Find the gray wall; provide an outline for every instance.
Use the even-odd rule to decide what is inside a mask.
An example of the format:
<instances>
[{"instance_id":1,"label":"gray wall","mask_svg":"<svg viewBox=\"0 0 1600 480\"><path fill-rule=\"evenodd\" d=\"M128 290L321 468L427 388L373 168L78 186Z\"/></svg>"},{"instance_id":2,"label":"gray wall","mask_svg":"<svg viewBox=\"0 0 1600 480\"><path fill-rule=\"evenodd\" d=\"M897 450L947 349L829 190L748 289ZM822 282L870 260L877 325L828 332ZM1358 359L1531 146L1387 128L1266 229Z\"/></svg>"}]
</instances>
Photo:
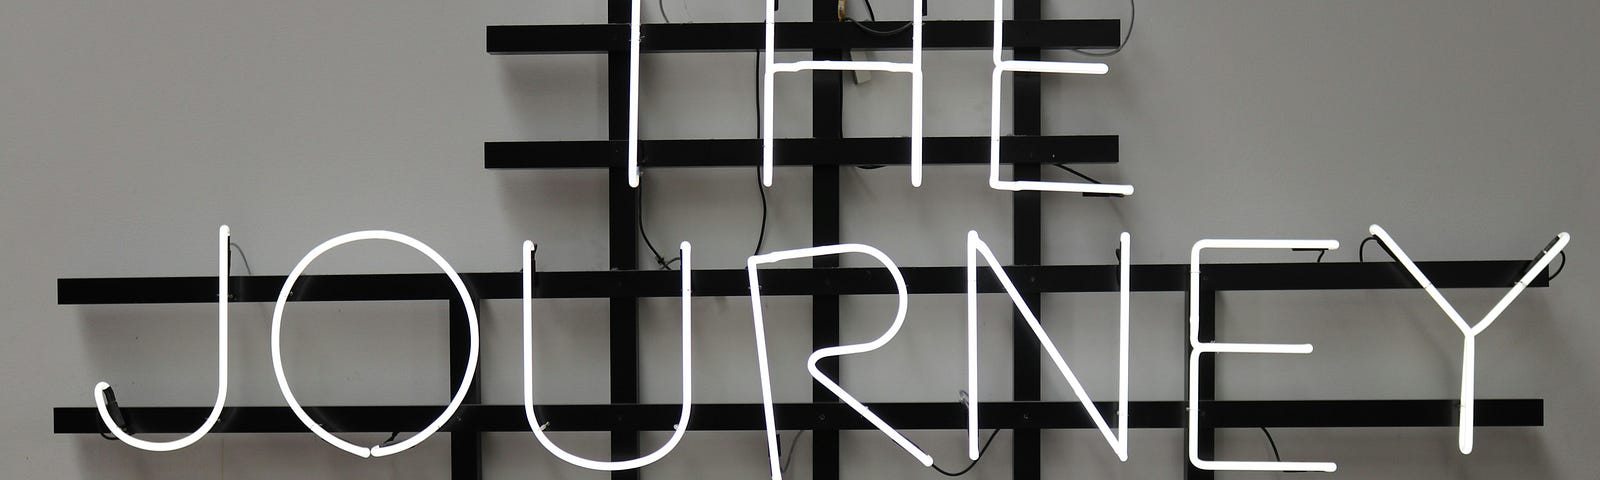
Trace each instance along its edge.
<instances>
[{"instance_id":1,"label":"gray wall","mask_svg":"<svg viewBox=\"0 0 1600 480\"><path fill-rule=\"evenodd\" d=\"M604 139L603 60L597 56L488 57L482 49L485 24L594 22L604 18L602 2L201 2L197 1L83 2L11 0L0 11L0 298L8 328L0 338L0 473L20 478L442 478L447 472L448 442L442 435L401 456L362 461L307 435L213 435L180 453L150 454L92 436L52 435L50 407L92 405L90 388L98 379L113 382L125 405L206 405L215 389L212 305L57 307L54 284L58 277L211 275L215 226L229 223L257 274L285 274L315 243L364 227L403 231L433 245L462 271L514 271L522 238L540 242L543 270L604 269L604 173L485 171L479 146L485 140ZM1557 231L1571 231L1573 264L1552 288L1529 290L1479 342L1479 398L1545 398L1547 427L1478 429L1475 454L1457 453L1454 428L1275 431L1285 459L1336 460L1339 478L1593 478L1599 392L1594 254L1600 126L1599 3L1583 0L1532 2L1318 2L1141 0L1134 41L1103 77L1049 77L1045 83L1046 133L1120 133L1123 164L1084 170L1139 187L1130 199L1046 196L1046 262L1060 264L1109 263L1117 231L1131 231L1136 263L1183 263L1194 240L1211 237L1334 238L1346 245L1328 259L1351 262L1369 223L1381 223L1419 260L1528 258ZM1316 354L1300 357L1230 356L1221 360L1222 399L1453 398L1459 376L1460 335L1421 291L1225 294L1220 301L1226 340L1316 343ZM309 404L417 404L448 399L443 305L423 303L293 305L285 335L296 393ZM987 189L982 168L931 169L922 189L910 189L904 168L845 171L845 240L875 244L904 265L957 265L966 229L977 229L1009 260L1009 197ZM754 131L754 57L742 53L647 56L643 132L647 138L749 137ZM649 171L648 229L659 244L694 241L698 268L738 268L754 242L759 215L753 170ZM952 401L962 384L960 296L914 297L907 326L890 347L846 360L846 385L867 401ZM537 382L541 402L605 402L603 301L541 301ZM695 299L697 401L758 402L747 300ZM1093 431L1045 435L1051 478L1178 478L1183 446L1177 430L1135 430L1131 461L1120 464ZM1134 297L1133 400L1181 399L1182 295L1141 294ZM1115 296L1051 295L1044 301L1050 330L1098 399L1111 399ZM981 135L987 131L987 52L928 53L928 134ZM651 478L761 478L766 451L758 433L691 433L675 453L645 472ZM270 305L237 305L233 327L231 405L282 405L269 362ZM779 401L807 399L808 302L776 298L768 306ZM485 313L484 388L491 403L519 402L518 304L490 301ZM904 135L907 80L880 74L869 84L846 87L848 135ZM676 299L646 302L646 402L678 401ZM560 463L525 434L489 435L486 478L602 478ZM808 173L785 169L772 188L767 250L804 246L810 239ZM845 470L850 478L937 478L874 432L846 435ZM1009 398L1010 326L1003 297L987 296L981 342L989 398ZM432 271L425 259L399 248L373 246L335 250L313 273ZM674 21L756 21L760 2L664 0ZM807 78L781 79L778 130L782 136L809 136ZM870 339L886 326L892 298L848 298L846 341ZM1120 1L1050 1L1047 17L1127 17ZM960 431L911 433L943 466L965 463ZM1222 455L1243 459L1271 458L1259 431L1223 433ZM976 476L1007 479L1010 435L1002 434ZM983 2L933 2L931 18L988 18ZM1488 310L1500 290L1447 292L1469 318ZM561 435L556 440L582 454L604 452L604 434ZM1217 261L1312 261L1308 254L1217 255ZM803 441L792 477L808 477L809 441ZM906 2L878 1L884 17L905 18ZM1046 380L1048 399L1072 399L1063 381ZM783 19L809 19L804 2L786 2Z\"/></svg>"}]
</instances>

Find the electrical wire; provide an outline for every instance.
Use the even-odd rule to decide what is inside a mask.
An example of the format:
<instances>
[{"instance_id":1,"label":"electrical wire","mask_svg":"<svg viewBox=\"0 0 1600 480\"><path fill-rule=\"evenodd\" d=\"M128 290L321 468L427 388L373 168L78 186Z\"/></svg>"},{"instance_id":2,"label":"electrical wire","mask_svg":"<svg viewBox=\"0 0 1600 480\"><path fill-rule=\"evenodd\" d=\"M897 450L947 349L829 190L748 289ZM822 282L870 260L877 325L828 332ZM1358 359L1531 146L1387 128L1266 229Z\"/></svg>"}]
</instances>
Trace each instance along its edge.
<instances>
[{"instance_id":1,"label":"electrical wire","mask_svg":"<svg viewBox=\"0 0 1600 480\"><path fill-rule=\"evenodd\" d=\"M854 25L861 30L872 35L883 37L893 36L902 33L910 28L914 25L911 21L900 26L890 30L878 30L870 27L850 17L845 17L843 20Z\"/></svg>"},{"instance_id":2,"label":"electrical wire","mask_svg":"<svg viewBox=\"0 0 1600 480\"><path fill-rule=\"evenodd\" d=\"M1102 184L1103 182L1099 181L1061 163L1055 163L1053 165L1078 177L1093 184ZM1110 193L1083 193L1082 195L1086 197L1124 197L1125 195Z\"/></svg>"},{"instance_id":3,"label":"electrical wire","mask_svg":"<svg viewBox=\"0 0 1600 480\"><path fill-rule=\"evenodd\" d=\"M248 275L253 275L253 271L251 268L246 255L241 246L233 242L229 242L229 247L238 253L246 270Z\"/></svg>"},{"instance_id":4,"label":"electrical wire","mask_svg":"<svg viewBox=\"0 0 1600 480\"><path fill-rule=\"evenodd\" d=\"M794 459L794 453L799 444L799 440L807 430L800 430L791 438L791 445L786 456L786 460L783 461L780 469L780 473L786 473Z\"/></svg>"},{"instance_id":5,"label":"electrical wire","mask_svg":"<svg viewBox=\"0 0 1600 480\"><path fill-rule=\"evenodd\" d=\"M1269 430L1265 427L1260 427L1260 429L1266 437L1272 449L1274 455L1275 461L1281 461L1281 457L1277 446Z\"/></svg>"},{"instance_id":6,"label":"electrical wire","mask_svg":"<svg viewBox=\"0 0 1600 480\"><path fill-rule=\"evenodd\" d=\"M645 227L643 203L643 172L641 169L639 186L635 190L636 210L635 210L639 233L652 254L659 267L663 270L672 270L671 264L681 260L681 256L667 259L662 256L650 240ZM664 0L656 0L658 10L663 18L664 23L673 23L664 8Z\"/></svg>"},{"instance_id":7,"label":"electrical wire","mask_svg":"<svg viewBox=\"0 0 1600 480\"><path fill-rule=\"evenodd\" d=\"M1546 280L1549 281L1554 280L1564 269L1567 262L1566 256L1566 252L1563 250L1559 255L1561 262L1560 266L1548 275Z\"/></svg>"},{"instance_id":8,"label":"electrical wire","mask_svg":"<svg viewBox=\"0 0 1600 480\"><path fill-rule=\"evenodd\" d=\"M896 35L902 33L913 26L915 24L909 21L899 27L889 30L878 30L870 27L848 16L843 16L841 20L852 24L863 31L872 35L884 37ZM870 0L863 0L869 15L869 21L876 21L875 13ZM926 15L926 4L924 4L924 15Z\"/></svg>"},{"instance_id":9,"label":"electrical wire","mask_svg":"<svg viewBox=\"0 0 1600 480\"><path fill-rule=\"evenodd\" d=\"M765 187L761 184L762 168L758 163L756 170L756 185L761 201L761 222L757 241L752 256L760 254L763 246L768 217L768 209L767 198L765 194Z\"/></svg>"},{"instance_id":10,"label":"electrical wire","mask_svg":"<svg viewBox=\"0 0 1600 480\"><path fill-rule=\"evenodd\" d=\"M1360 243L1358 250L1358 262L1365 262L1364 257L1364 249L1366 244L1373 241L1377 240L1377 236L1369 236Z\"/></svg>"},{"instance_id":11,"label":"electrical wire","mask_svg":"<svg viewBox=\"0 0 1600 480\"><path fill-rule=\"evenodd\" d=\"M671 264L681 260L681 257L675 257L671 259L664 258L649 239L645 225L643 204L644 190L643 172L641 169L639 186L635 189L636 211L637 224L640 235L651 252L660 269L665 270L673 270Z\"/></svg>"},{"instance_id":12,"label":"electrical wire","mask_svg":"<svg viewBox=\"0 0 1600 480\"><path fill-rule=\"evenodd\" d=\"M958 471L953 472L947 471L935 464L929 465L938 472L946 476L955 477L964 475L974 468L977 463L983 458L985 453L1001 429L996 429L991 434L979 451L978 457L970 462L966 467Z\"/></svg>"},{"instance_id":13,"label":"electrical wire","mask_svg":"<svg viewBox=\"0 0 1600 480\"><path fill-rule=\"evenodd\" d=\"M1055 166L1072 174L1086 181L1096 184L1102 184L1102 182L1086 175L1061 163L1056 163Z\"/></svg>"},{"instance_id":14,"label":"electrical wire","mask_svg":"<svg viewBox=\"0 0 1600 480\"><path fill-rule=\"evenodd\" d=\"M768 216L768 204L764 186L761 181L763 170L762 163L756 163L756 185L761 201L761 222L757 240L753 255L759 255L763 246ZM755 85L756 99L755 103L756 109L756 138L761 138L763 130L762 92L763 84L763 72L764 64L762 60L762 53L759 49L756 53Z\"/></svg>"},{"instance_id":15,"label":"electrical wire","mask_svg":"<svg viewBox=\"0 0 1600 480\"><path fill-rule=\"evenodd\" d=\"M1291 250L1299 252L1301 251L1305 252L1316 251L1320 254L1317 256L1316 263L1321 263L1328 250L1323 248L1296 248Z\"/></svg>"},{"instance_id":16,"label":"electrical wire","mask_svg":"<svg viewBox=\"0 0 1600 480\"><path fill-rule=\"evenodd\" d=\"M1130 15L1128 25L1128 29L1118 46L1110 50L1097 52L1084 49L1072 49L1075 53L1096 57L1108 57L1113 56L1121 52L1127 45L1131 39L1136 19L1136 0L1129 0Z\"/></svg>"}]
</instances>

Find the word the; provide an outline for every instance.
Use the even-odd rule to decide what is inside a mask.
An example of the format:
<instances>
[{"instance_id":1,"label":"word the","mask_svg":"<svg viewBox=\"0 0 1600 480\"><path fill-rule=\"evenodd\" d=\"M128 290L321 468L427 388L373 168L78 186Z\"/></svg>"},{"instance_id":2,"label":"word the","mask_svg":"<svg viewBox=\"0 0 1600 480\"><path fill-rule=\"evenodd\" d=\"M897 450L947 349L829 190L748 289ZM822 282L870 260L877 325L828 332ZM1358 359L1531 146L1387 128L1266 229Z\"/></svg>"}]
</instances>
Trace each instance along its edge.
<instances>
[{"instance_id":1,"label":"word the","mask_svg":"<svg viewBox=\"0 0 1600 480\"><path fill-rule=\"evenodd\" d=\"M776 0L765 0L765 43L762 79L762 184L771 187L773 182L774 150L774 87L776 74L809 71L873 71L911 74L912 86L910 137L911 185L921 187L923 174L923 99L924 95L923 48L923 2L912 2L911 23L912 41L910 62L812 60L791 62L775 62L775 36ZM1048 191L1128 195L1133 193L1133 185L1088 183L1000 180L1001 79L1006 72L1018 72L1101 75L1110 71L1106 64L1100 63L1005 60L1002 55L1003 23L1003 4L1001 0L993 0L993 64L990 94L991 103L989 185L994 189L1012 191ZM628 179L630 186L637 188L640 180L638 159L641 34L641 1L631 0L630 22L629 78L627 140Z\"/></svg>"}]
</instances>

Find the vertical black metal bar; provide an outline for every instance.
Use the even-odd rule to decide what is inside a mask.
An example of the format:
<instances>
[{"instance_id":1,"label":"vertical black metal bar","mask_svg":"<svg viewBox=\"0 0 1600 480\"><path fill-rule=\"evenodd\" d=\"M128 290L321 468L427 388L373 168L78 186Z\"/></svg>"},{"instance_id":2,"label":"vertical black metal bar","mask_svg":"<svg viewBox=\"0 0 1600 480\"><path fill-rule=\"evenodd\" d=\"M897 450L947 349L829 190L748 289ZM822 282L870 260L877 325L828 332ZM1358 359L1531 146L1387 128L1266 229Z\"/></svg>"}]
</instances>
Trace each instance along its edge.
<instances>
[{"instance_id":1,"label":"vertical black metal bar","mask_svg":"<svg viewBox=\"0 0 1600 480\"><path fill-rule=\"evenodd\" d=\"M470 353L470 330L468 324L466 305L462 300L453 298L449 302L449 347L451 382L448 392L452 395L464 376ZM450 436L451 442L451 480L478 480L482 478L482 438L480 432L452 432ZM481 403L479 388L482 371L474 377L462 405L473 405ZM475 309L482 304L473 299Z\"/></svg>"},{"instance_id":2,"label":"vertical black metal bar","mask_svg":"<svg viewBox=\"0 0 1600 480\"><path fill-rule=\"evenodd\" d=\"M1040 192L1016 192L1013 198L1014 265L1038 265L1042 263L1042 208ZM1041 396L1040 346L1026 327L1020 313L1015 313L1013 325L1014 349L1014 399L1018 401L1039 400ZM1040 74L1024 72L1013 73L1013 126L1015 135L1040 135L1042 130ZM1038 480L1041 476L1041 438L1039 429L1017 429L1014 434L1013 475L1015 480ZM1036 20L1042 17L1041 0L1014 0L1014 20ZM1041 168L1037 164L1013 166L1013 178L1020 181L1041 179ZM1037 293L1023 294L1023 301L1043 320L1041 295ZM1013 58L1019 60L1039 60L1040 49L1014 49Z\"/></svg>"},{"instance_id":3,"label":"vertical black metal bar","mask_svg":"<svg viewBox=\"0 0 1600 480\"><path fill-rule=\"evenodd\" d=\"M1198 290L1199 298L1199 308L1197 337L1200 342L1211 342L1216 340L1216 307L1217 291L1207 286L1203 276ZM1199 383L1196 398L1203 403L1215 399L1215 354L1202 356L1193 367L1198 371ZM1206 426L1208 422L1202 409L1199 419L1199 431L1197 437L1197 453L1201 459L1215 459L1215 429ZM1215 477L1214 472L1195 468L1184 455L1185 480L1210 480ZM1187 346L1188 335L1185 335L1186 359L1193 346ZM1187 442L1187 430L1185 437Z\"/></svg>"},{"instance_id":4,"label":"vertical black metal bar","mask_svg":"<svg viewBox=\"0 0 1600 480\"><path fill-rule=\"evenodd\" d=\"M813 246L841 244L840 166L814 166L813 171ZM813 138L842 138L843 101L842 97L843 73L835 71L813 71ZM840 303L838 295L815 295L813 299L813 349L840 345ZM818 430L813 433L812 477L817 480L837 480L841 476L839 430ZM836 0L813 0L813 22L836 22ZM843 382L839 358L830 358L819 363L819 369L837 381ZM848 60L847 51L818 49L812 52L814 60ZM812 402L839 402L837 398L819 383L813 382ZM813 267L837 267L840 263L838 257L820 257L813 260Z\"/></svg>"},{"instance_id":5,"label":"vertical black metal bar","mask_svg":"<svg viewBox=\"0 0 1600 480\"><path fill-rule=\"evenodd\" d=\"M639 403L639 358L638 299L615 297L609 300L610 401L614 404ZM637 214L635 191L629 184L627 168L612 168L608 170L610 263L613 270L634 270L638 268L636 218ZM627 136L630 71L629 51L608 51L608 133L611 140L625 140ZM637 458L640 449L639 432L631 430L611 430L611 455L614 460ZM627 0L608 0L608 22L625 24L631 21L631 3ZM639 470L612 471L612 480L636 480L640 477Z\"/></svg>"}]
</instances>

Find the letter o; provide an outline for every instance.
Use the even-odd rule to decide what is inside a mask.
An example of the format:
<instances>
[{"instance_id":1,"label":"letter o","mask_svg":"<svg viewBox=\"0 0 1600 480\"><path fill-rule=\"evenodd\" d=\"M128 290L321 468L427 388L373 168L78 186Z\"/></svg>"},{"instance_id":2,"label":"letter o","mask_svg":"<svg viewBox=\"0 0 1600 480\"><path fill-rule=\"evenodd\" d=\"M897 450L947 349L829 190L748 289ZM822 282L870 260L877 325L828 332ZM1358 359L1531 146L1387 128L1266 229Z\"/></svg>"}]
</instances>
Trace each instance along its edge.
<instances>
[{"instance_id":1,"label":"letter o","mask_svg":"<svg viewBox=\"0 0 1600 480\"><path fill-rule=\"evenodd\" d=\"M323 440L347 452L364 458L379 457L402 452L422 442L440 429L455 413L462 403L473 380L479 358L480 336L476 308L460 276L445 259L429 246L407 235L388 231L370 230L349 233L332 238L315 247L300 260L285 281L275 303L271 335L273 367L280 390L293 412L306 427ZM392 445L382 445L368 448L355 445L333 435L308 416L288 385L282 360L281 343L282 314L291 289L309 265L321 255L334 248L361 240L388 240L408 246L422 253L442 269L452 282L465 307L470 334L470 348L465 374L450 403L434 421L411 437Z\"/></svg>"}]
</instances>

